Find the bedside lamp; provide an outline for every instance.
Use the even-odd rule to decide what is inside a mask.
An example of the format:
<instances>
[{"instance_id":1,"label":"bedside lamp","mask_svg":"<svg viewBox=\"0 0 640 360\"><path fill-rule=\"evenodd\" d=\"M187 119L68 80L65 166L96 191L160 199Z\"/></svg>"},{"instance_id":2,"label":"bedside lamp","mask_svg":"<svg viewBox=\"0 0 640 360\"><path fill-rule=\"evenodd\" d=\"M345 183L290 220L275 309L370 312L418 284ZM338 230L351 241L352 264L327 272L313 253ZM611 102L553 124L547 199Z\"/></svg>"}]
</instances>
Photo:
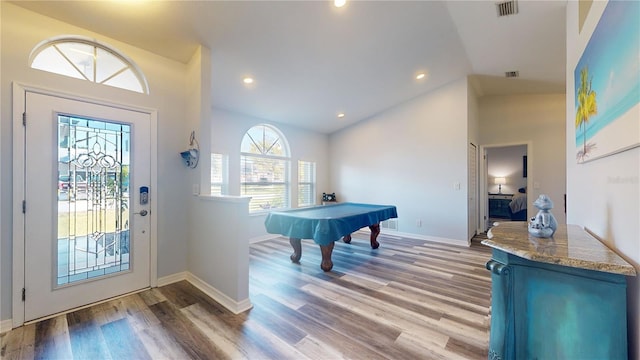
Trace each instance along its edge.
<instances>
[{"instance_id":1,"label":"bedside lamp","mask_svg":"<svg viewBox=\"0 0 640 360\"><path fill-rule=\"evenodd\" d=\"M506 184L506 178L504 177L497 177L495 178L494 179L494 183L499 185L499 194L501 194L501 186L505 184Z\"/></svg>"}]
</instances>

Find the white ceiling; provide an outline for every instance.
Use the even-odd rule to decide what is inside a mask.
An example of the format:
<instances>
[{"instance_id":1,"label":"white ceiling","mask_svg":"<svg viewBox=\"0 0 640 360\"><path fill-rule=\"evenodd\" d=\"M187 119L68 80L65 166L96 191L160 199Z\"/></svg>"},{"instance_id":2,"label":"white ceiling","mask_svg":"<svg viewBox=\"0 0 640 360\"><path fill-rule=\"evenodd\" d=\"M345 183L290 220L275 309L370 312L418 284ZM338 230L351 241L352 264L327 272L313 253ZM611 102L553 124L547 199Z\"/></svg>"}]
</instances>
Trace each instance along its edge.
<instances>
[{"instance_id":1,"label":"white ceiling","mask_svg":"<svg viewBox=\"0 0 640 360\"><path fill-rule=\"evenodd\" d=\"M333 132L453 81L471 75L473 85L481 96L521 93L563 93L565 89L565 19L566 1L519 0L519 14L498 18L494 1L352 1L342 8L335 8L330 1L149 1L128 2L120 1L16 1L18 5L176 60L186 63L200 43L212 50L213 103L216 107L272 121L289 124L326 133ZM241 82L244 75L252 75L257 81L248 88ZM518 70L521 78L506 79L504 72ZM420 70L428 73L426 80L416 81L415 76ZM339 111L347 115L341 119L335 117Z\"/></svg>"}]
</instances>

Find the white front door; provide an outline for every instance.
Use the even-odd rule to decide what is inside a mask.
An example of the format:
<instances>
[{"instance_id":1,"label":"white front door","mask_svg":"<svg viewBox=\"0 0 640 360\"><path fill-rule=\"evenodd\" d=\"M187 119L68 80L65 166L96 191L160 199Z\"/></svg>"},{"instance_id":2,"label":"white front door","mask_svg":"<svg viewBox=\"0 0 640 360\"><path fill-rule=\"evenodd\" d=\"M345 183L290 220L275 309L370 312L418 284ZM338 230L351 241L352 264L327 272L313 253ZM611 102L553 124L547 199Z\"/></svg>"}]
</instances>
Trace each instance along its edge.
<instances>
[{"instance_id":1,"label":"white front door","mask_svg":"<svg viewBox=\"0 0 640 360\"><path fill-rule=\"evenodd\" d=\"M33 92L26 91L25 102L26 122L24 140L25 144L24 207L24 321L29 321L150 286L150 205L142 195L150 184L150 114L126 109Z\"/></svg>"}]
</instances>

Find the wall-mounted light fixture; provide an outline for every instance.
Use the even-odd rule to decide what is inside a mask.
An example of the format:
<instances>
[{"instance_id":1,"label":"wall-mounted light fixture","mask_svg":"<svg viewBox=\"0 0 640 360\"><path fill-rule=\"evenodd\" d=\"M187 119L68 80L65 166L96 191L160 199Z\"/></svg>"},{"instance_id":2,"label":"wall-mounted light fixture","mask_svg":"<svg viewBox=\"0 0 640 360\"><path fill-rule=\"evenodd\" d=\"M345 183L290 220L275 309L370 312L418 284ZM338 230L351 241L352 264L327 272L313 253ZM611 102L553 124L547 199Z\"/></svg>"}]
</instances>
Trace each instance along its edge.
<instances>
[{"instance_id":1,"label":"wall-mounted light fixture","mask_svg":"<svg viewBox=\"0 0 640 360\"><path fill-rule=\"evenodd\" d=\"M186 150L180 153L181 156L185 162L186 165L190 168L196 168L198 164L199 158L199 150L200 152L199 144L195 136L195 131L192 131L190 136L189 149Z\"/></svg>"},{"instance_id":2,"label":"wall-mounted light fixture","mask_svg":"<svg viewBox=\"0 0 640 360\"><path fill-rule=\"evenodd\" d=\"M495 178L494 179L494 183L498 185L499 185L499 194L501 194L501 186L506 184L506 178L504 177L497 177Z\"/></svg>"}]
</instances>

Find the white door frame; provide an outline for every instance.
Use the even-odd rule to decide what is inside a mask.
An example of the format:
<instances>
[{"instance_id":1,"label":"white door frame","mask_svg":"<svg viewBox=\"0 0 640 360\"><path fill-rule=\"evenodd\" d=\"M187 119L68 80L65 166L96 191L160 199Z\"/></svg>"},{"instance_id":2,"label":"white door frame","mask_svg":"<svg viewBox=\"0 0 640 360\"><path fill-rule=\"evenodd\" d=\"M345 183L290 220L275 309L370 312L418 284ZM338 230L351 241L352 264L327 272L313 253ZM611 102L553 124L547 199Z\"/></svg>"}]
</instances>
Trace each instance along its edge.
<instances>
[{"instance_id":1,"label":"white door frame","mask_svg":"<svg viewBox=\"0 0 640 360\"><path fill-rule=\"evenodd\" d=\"M492 148L527 145L527 193L529 194L533 188L533 179L534 173L532 164L534 164L533 149L533 145L531 141L527 141L525 142L519 142L482 145L480 145L480 168L479 172L480 182L480 192L479 196L480 202L479 226L478 233L482 233L486 231L486 224L488 217L488 185L487 181L488 175L488 170L485 157L487 148Z\"/></svg>"},{"instance_id":2,"label":"white door frame","mask_svg":"<svg viewBox=\"0 0 640 360\"><path fill-rule=\"evenodd\" d=\"M470 192L474 190L474 196L473 203L467 202L469 212L473 211L473 213L468 215L468 229L467 242L470 247L472 239L478 233L479 223L479 184L479 155L478 157L479 147L472 142L469 142L468 149L468 153L472 146L475 150L475 155L473 159L469 161L467 170L469 173L472 165L475 167L475 173L473 177L469 174L468 194L467 198L469 199ZM471 185L471 179L475 180L474 188Z\"/></svg>"},{"instance_id":3,"label":"white door frame","mask_svg":"<svg viewBox=\"0 0 640 360\"><path fill-rule=\"evenodd\" d=\"M25 251L25 239L24 218L22 208L24 194L25 172L25 141L23 121L23 114L25 107L26 92L33 92L51 96L63 98L140 112L148 114L151 120L150 129L150 146L151 152L150 157L151 161L150 168L151 177L150 192L150 243L150 258L149 262L150 284L153 288L157 286L157 160L157 110L126 104L110 102L103 99L90 98L71 93L43 88L14 82L13 87L12 111L13 121L13 201L12 208L13 218L12 235L13 239L12 312L12 328L18 327L24 324L25 304L22 300L22 290L25 285Z\"/></svg>"}]
</instances>

